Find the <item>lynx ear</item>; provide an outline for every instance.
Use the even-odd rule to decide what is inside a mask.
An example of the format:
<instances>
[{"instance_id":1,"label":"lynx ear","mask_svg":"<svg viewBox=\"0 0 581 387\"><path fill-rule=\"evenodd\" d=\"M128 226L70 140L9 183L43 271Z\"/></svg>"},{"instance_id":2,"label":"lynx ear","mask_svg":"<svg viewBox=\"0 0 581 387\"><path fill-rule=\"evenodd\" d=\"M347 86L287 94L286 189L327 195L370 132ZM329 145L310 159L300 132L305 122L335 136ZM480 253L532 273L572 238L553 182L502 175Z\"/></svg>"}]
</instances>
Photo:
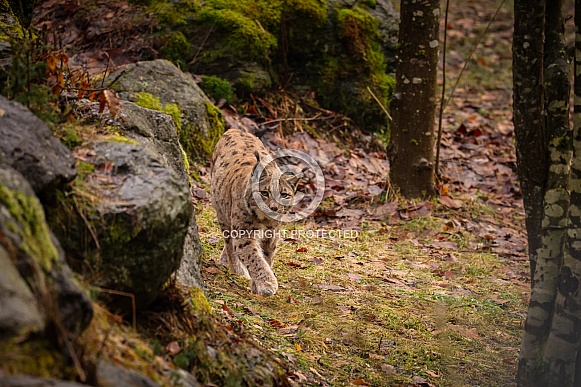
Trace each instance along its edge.
<instances>
[{"instance_id":1,"label":"lynx ear","mask_svg":"<svg viewBox=\"0 0 581 387\"><path fill-rule=\"evenodd\" d=\"M252 176L253 176L256 170L256 169L260 163L260 155L258 151L254 151L254 156L256 157L257 161L253 169L251 177ZM268 176L268 172L267 169L263 169L262 172L261 176L259 178L260 181L262 181Z\"/></svg>"},{"instance_id":2,"label":"lynx ear","mask_svg":"<svg viewBox=\"0 0 581 387\"><path fill-rule=\"evenodd\" d=\"M301 172L297 174L293 174L287 173L283 175L283 178L290 184L293 189L293 191L296 191L298 183L299 183L301 179L305 176L304 172L309 169L306 166Z\"/></svg>"}]
</instances>

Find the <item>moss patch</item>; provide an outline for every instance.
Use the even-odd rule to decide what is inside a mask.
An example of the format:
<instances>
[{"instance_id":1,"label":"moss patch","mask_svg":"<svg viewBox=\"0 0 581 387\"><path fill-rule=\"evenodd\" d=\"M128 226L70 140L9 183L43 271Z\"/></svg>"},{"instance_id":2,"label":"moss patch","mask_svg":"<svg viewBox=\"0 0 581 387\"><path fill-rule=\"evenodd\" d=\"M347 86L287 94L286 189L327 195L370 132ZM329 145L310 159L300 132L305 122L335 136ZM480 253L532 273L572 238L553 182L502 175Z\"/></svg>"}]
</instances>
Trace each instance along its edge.
<instances>
[{"instance_id":1,"label":"moss patch","mask_svg":"<svg viewBox=\"0 0 581 387\"><path fill-rule=\"evenodd\" d=\"M209 131L206 135L202 134L199 128L191 123L183 127L179 134L179 138L185 152L192 159L199 159L204 160L211 156L216 144L223 134L225 130L225 122L222 113L216 106L209 102L205 102L209 124Z\"/></svg>"},{"instance_id":2,"label":"moss patch","mask_svg":"<svg viewBox=\"0 0 581 387\"><path fill-rule=\"evenodd\" d=\"M331 11L327 8L328 2L317 0L268 1L264 0L209 0L199 7L166 0L151 0L150 9L160 13L161 24L171 32L164 38L172 43L165 56L176 64L189 63L188 70L198 73L214 74L226 78L234 85L238 97L246 97L251 93L262 93L272 87L273 80L288 87L289 82L316 89L319 104L347 115L360 127L388 135L388 120L382 108L371 95L370 89L384 107L388 109L394 81L387 73L379 29L379 21L366 11L377 6L375 0L362 0L348 6L335 4L336 8ZM222 90L213 78L202 80L202 88L215 99L228 98L229 90Z\"/></svg>"},{"instance_id":3,"label":"moss patch","mask_svg":"<svg viewBox=\"0 0 581 387\"><path fill-rule=\"evenodd\" d=\"M223 99L230 101L233 99L233 91L232 87L229 82L216 76L203 76L201 81L199 85L202 90L216 101Z\"/></svg>"},{"instance_id":4,"label":"moss patch","mask_svg":"<svg viewBox=\"0 0 581 387\"><path fill-rule=\"evenodd\" d=\"M44 212L38 199L34 196L30 196L20 191L8 189L7 187L0 185L0 201L8 210L18 224L8 226L18 233L22 240L22 249L38 263L44 270L49 271L58 259L58 253L50 237L50 232L46 223Z\"/></svg>"},{"instance_id":5,"label":"moss patch","mask_svg":"<svg viewBox=\"0 0 581 387\"><path fill-rule=\"evenodd\" d=\"M62 357L54 348L47 339L41 339L18 344L14 344L10 343L0 346L0 362L3 372L9 375L15 375L24 374L47 378L73 379L74 375L74 370L64 366Z\"/></svg>"}]
</instances>

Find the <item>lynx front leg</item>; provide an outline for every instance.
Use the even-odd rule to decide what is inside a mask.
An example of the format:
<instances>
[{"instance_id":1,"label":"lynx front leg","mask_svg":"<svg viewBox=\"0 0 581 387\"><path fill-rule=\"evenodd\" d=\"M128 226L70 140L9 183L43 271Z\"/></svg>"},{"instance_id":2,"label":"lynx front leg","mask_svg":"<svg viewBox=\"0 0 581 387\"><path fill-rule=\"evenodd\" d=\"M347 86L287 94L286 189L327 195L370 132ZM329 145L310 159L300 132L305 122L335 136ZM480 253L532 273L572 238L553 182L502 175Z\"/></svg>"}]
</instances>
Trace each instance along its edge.
<instances>
[{"instance_id":1,"label":"lynx front leg","mask_svg":"<svg viewBox=\"0 0 581 387\"><path fill-rule=\"evenodd\" d=\"M271 268L273 265L274 261L274 257L276 250L278 242L278 238L276 237L272 237L270 238L266 238L262 240L262 245L265 259L270 266Z\"/></svg>"},{"instance_id":2,"label":"lynx front leg","mask_svg":"<svg viewBox=\"0 0 581 387\"><path fill-rule=\"evenodd\" d=\"M233 242L234 253L247 268L251 279L251 292L264 296L270 296L275 294L278 289L278 282L269 264L266 260L263 253L262 248L257 240L250 238L245 238L241 239L234 239Z\"/></svg>"}]
</instances>

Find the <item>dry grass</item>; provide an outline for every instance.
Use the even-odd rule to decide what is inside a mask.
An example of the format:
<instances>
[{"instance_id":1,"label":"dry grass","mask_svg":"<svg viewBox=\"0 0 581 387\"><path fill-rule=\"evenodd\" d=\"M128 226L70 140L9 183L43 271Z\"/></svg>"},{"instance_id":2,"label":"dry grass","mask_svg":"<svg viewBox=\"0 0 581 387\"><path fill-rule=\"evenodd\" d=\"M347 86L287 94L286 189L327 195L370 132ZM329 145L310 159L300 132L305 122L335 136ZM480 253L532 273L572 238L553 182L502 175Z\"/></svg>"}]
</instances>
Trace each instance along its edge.
<instances>
[{"instance_id":1,"label":"dry grass","mask_svg":"<svg viewBox=\"0 0 581 387\"><path fill-rule=\"evenodd\" d=\"M217 262L223 244L213 210L207 206L200 206L198 217L203 247L205 280L211 305L226 318L240 320L246 334L253 336L266 348L292 363L297 370L294 378L303 384L344 385L363 383L374 386L410 385L423 379L436 386L462 385L507 386L513 383L522 326L529 288L524 274L528 269L522 264L482 251L471 249L452 251L428 247L434 232L445 228L439 217L419 218L403 226L391 227L370 223L357 239L302 239L280 243L274 267L280 286L279 292L269 299L249 294L249 282L243 278L227 273ZM449 239L462 246L458 239L470 236L449 233ZM299 230L307 230L309 226L299 226Z\"/></svg>"}]
</instances>

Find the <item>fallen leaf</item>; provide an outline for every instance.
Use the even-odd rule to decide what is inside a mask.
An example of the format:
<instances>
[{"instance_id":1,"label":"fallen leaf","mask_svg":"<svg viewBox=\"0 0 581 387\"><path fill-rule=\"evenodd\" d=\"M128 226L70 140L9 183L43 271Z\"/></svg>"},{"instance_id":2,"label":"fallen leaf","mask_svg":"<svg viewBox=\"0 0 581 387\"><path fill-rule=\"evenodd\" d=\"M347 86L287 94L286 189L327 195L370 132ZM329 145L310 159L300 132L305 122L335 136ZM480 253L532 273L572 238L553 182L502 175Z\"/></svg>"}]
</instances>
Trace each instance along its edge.
<instances>
[{"instance_id":1,"label":"fallen leaf","mask_svg":"<svg viewBox=\"0 0 581 387\"><path fill-rule=\"evenodd\" d=\"M367 386L370 384L362 379L355 379L350 381L350 384L353 385Z\"/></svg>"},{"instance_id":2,"label":"fallen leaf","mask_svg":"<svg viewBox=\"0 0 581 387\"><path fill-rule=\"evenodd\" d=\"M267 320L269 323L269 324L277 328L284 328L285 326L286 325L277 320L272 318L270 318Z\"/></svg>"},{"instance_id":3,"label":"fallen leaf","mask_svg":"<svg viewBox=\"0 0 581 387\"><path fill-rule=\"evenodd\" d=\"M306 266L300 263L295 262L291 261L285 261L287 262L283 262L288 266L289 266L293 268L304 269L306 268Z\"/></svg>"},{"instance_id":4,"label":"fallen leaf","mask_svg":"<svg viewBox=\"0 0 581 387\"><path fill-rule=\"evenodd\" d=\"M382 371L387 374L395 374L396 372L395 366L387 364L382 364L381 367Z\"/></svg>"},{"instance_id":5,"label":"fallen leaf","mask_svg":"<svg viewBox=\"0 0 581 387\"><path fill-rule=\"evenodd\" d=\"M355 273L349 272L347 275L347 276L351 281L359 283L361 281L361 277Z\"/></svg>"},{"instance_id":6,"label":"fallen leaf","mask_svg":"<svg viewBox=\"0 0 581 387\"><path fill-rule=\"evenodd\" d=\"M441 196L438 198L438 202L449 208L455 209L459 209L462 207L462 203L460 201L450 198L452 197L446 196Z\"/></svg>"},{"instance_id":7,"label":"fallen leaf","mask_svg":"<svg viewBox=\"0 0 581 387\"><path fill-rule=\"evenodd\" d=\"M324 290L334 291L341 292L348 291L348 289L340 286L334 285L322 284L318 284L318 287Z\"/></svg>"},{"instance_id":8,"label":"fallen leaf","mask_svg":"<svg viewBox=\"0 0 581 387\"><path fill-rule=\"evenodd\" d=\"M178 354L182 350L178 342L177 341L173 341L166 345L165 349L168 351L169 355L173 357L174 356Z\"/></svg>"},{"instance_id":9,"label":"fallen leaf","mask_svg":"<svg viewBox=\"0 0 581 387\"><path fill-rule=\"evenodd\" d=\"M301 247L297 249L296 252L306 252L308 251L307 247Z\"/></svg>"},{"instance_id":10,"label":"fallen leaf","mask_svg":"<svg viewBox=\"0 0 581 387\"><path fill-rule=\"evenodd\" d=\"M303 350L301 346L299 345L301 344L295 343L295 347L298 351L302 351Z\"/></svg>"},{"instance_id":11,"label":"fallen leaf","mask_svg":"<svg viewBox=\"0 0 581 387\"><path fill-rule=\"evenodd\" d=\"M424 378L419 376L415 376L412 379L412 383L413 381L414 385L423 386L429 386L428 381Z\"/></svg>"},{"instance_id":12,"label":"fallen leaf","mask_svg":"<svg viewBox=\"0 0 581 387\"><path fill-rule=\"evenodd\" d=\"M219 268L215 266L208 266L210 267L205 267L204 270L205 271L210 274L218 274L222 273L222 270Z\"/></svg>"},{"instance_id":13,"label":"fallen leaf","mask_svg":"<svg viewBox=\"0 0 581 387\"><path fill-rule=\"evenodd\" d=\"M310 260L315 264L320 265L324 263L324 260L321 258L315 257Z\"/></svg>"}]
</instances>

